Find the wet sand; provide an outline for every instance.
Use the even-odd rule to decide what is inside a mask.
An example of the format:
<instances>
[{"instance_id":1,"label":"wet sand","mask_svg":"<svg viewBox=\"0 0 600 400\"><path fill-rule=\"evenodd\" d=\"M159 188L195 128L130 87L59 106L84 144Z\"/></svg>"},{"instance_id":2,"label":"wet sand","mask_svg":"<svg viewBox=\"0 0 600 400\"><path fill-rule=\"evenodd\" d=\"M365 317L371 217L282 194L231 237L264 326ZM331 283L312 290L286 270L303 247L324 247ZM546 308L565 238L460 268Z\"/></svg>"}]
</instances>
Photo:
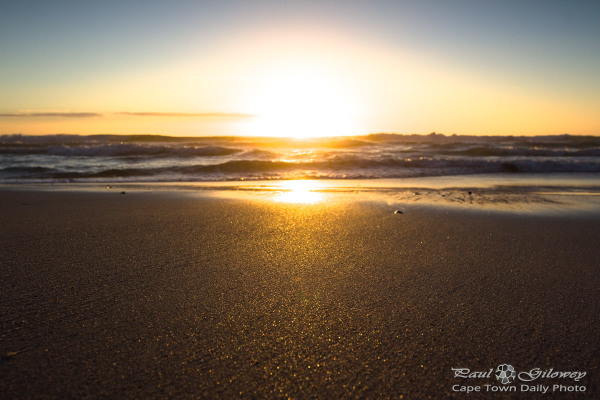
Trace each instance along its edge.
<instances>
[{"instance_id":1,"label":"wet sand","mask_svg":"<svg viewBox=\"0 0 600 400\"><path fill-rule=\"evenodd\" d=\"M580 382L552 379L534 383L585 385L588 399L599 395L600 319L600 217L596 215L530 215L449 209L435 206L410 208L403 214L393 214L398 205L371 201L330 201L311 204L290 204L179 193L34 191L0 190L0 392L6 398L388 398L490 397L453 393L453 385L499 385L495 379L455 379L451 367L485 371L507 362L520 371L534 368L588 372Z\"/></svg>"}]
</instances>

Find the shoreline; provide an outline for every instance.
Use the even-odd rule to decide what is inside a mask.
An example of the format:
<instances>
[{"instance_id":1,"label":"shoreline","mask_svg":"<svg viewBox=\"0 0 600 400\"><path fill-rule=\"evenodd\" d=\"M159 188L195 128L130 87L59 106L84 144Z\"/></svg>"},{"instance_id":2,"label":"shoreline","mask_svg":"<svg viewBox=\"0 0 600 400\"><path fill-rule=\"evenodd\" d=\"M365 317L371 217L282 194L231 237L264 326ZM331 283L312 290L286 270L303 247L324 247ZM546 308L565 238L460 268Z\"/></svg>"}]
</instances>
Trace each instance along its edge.
<instances>
[{"instance_id":1,"label":"shoreline","mask_svg":"<svg viewBox=\"0 0 600 400\"><path fill-rule=\"evenodd\" d=\"M55 191L105 193L158 193L204 197L291 203L298 204L325 201L353 201L383 203L400 207L428 207L462 211L478 211L526 214L578 214L593 216L600 213L600 178L595 174L522 174L518 175L483 174L475 175L389 179L328 179L191 182L100 182L0 184L0 191Z\"/></svg>"}]
</instances>

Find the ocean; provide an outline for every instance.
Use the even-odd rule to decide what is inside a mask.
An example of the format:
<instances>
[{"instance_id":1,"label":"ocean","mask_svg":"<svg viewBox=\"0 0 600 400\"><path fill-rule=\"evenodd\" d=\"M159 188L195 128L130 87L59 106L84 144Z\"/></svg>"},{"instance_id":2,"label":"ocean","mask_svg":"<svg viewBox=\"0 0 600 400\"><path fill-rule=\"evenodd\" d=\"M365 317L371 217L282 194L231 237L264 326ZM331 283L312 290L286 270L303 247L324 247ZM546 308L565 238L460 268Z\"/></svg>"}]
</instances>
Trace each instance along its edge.
<instances>
[{"instance_id":1,"label":"ocean","mask_svg":"<svg viewBox=\"0 0 600 400\"><path fill-rule=\"evenodd\" d=\"M456 176L482 174L539 174L572 173L596 175L600 172L600 137L567 135L523 137L503 136L448 136L434 133L429 135L375 134L357 137L300 139L233 137L178 137L147 135L93 135L89 136L69 135L28 136L24 135L0 135L0 184L26 183L165 182L206 182L305 179L366 179Z\"/></svg>"}]
</instances>

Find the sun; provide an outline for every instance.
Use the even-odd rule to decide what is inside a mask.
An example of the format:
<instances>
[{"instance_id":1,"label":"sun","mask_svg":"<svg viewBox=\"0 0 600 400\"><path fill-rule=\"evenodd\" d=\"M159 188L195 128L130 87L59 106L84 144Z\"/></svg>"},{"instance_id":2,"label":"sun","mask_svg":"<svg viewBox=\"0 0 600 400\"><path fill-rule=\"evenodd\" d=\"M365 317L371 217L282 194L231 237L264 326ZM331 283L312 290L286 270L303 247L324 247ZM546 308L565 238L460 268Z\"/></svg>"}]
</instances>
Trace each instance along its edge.
<instances>
[{"instance_id":1,"label":"sun","mask_svg":"<svg viewBox=\"0 0 600 400\"><path fill-rule=\"evenodd\" d=\"M351 93L352 85L347 82L343 82L340 77L330 72L308 67L301 68L297 67L274 73L262 79L253 102L253 113L256 117L250 126L249 133L254 136L272 136L301 138L348 135L353 134L356 128L353 123L359 108L356 99Z\"/></svg>"}]
</instances>

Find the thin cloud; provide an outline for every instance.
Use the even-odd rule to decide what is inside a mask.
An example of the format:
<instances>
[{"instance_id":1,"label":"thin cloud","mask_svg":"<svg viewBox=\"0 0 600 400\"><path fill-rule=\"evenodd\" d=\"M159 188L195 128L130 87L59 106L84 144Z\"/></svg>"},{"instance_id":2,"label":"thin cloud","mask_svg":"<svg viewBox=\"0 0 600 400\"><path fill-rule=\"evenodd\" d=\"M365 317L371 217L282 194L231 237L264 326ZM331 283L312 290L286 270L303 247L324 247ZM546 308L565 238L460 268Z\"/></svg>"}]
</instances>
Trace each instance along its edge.
<instances>
[{"instance_id":1,"label":"thin cloud","mask_svg":"<svg viewBox=\"0 0 600 400\"><path fill-rule=\"evenodd\" d=\"M78 112L44 112L42 113L4 113L0 114L0 117L50 117L73 118L83 118L102 117L105 115L100 113Z\"/></svg>"},{"instance_id":2,"label":"thin cloud","mask_svg":"<svg viewBox=\"0 0 600 400\"><path fill-rule=\"evenodd\" d=\"M104 114L103 113L83 112L26 112L24 113L0 113L0 118L22 117L31 118L48 117L71 118L99 118L109 115L131 116L140 117L155 117L208 118L250 118L255 116L251 114L237 113L178 113L156 112L120 112Z\"/></svg>"},{"instance_id":3,"label":"thin cloud","mask_svg":"<svg viewBox=\"0 0 600 400\"><path fill-rule=\"evenodd\" d=\"M144 117L185 117L208 118L247 118L254 116L250 114L238 113L175 113L153 112L120 112L119 115L135 116Z\"/></svg>"}]
</instances>

